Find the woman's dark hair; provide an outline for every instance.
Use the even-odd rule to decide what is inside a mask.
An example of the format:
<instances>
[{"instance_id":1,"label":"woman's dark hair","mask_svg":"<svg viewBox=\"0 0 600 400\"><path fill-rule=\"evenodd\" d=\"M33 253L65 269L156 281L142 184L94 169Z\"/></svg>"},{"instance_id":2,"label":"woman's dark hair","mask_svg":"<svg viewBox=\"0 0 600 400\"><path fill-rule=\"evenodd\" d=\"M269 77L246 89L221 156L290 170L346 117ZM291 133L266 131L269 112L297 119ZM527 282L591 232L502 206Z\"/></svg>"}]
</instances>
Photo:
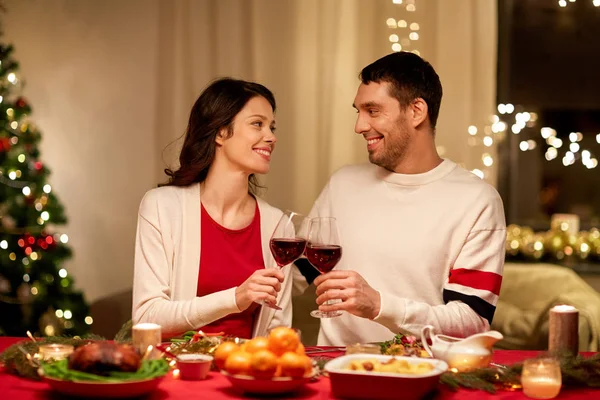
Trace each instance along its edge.
<instances>
[{"instance_id":1,"label":"woman's dark hair","mask_svg":"<svg viewBox=\"0 0 600 400\"><path fill-rule=\"evenodd\" d=\"M223 78L213 82L204 90L196 101L192 108L183 144L179 158L179 168L175 171L168 168L164 172L169 176L169 181L162 186L188 186L195 183L202 183L206 178L210 167L215 157L217 135L224 128L228 131L227 138L233 134L233 121L236 116L252 98L260 96L268 101L275 113L276 105L273 93L265 87L257 83L229 78ZM250 191L254 193L259 186L255 176L251 175L249 179Z\"/></svg>"}]
</instances>

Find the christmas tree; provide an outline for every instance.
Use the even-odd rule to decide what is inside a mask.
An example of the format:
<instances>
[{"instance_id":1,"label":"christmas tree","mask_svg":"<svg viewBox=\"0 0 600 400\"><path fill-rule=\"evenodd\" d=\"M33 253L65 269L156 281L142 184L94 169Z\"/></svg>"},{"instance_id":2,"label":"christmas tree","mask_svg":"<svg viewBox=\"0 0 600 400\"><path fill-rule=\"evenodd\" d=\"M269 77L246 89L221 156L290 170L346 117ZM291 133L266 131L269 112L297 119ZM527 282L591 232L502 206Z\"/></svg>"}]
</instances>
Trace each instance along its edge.
<instances>
[{"instance_id":1,"label":"christmas tree","mask_svg":"<svg viewBox=\"0 0 600 400\"><path fill-rule=\"evenodd\" d=\"M66 223L63 207L48 182L50 172L40 159L39 145L41 138L40 132L29 119L31 109L27 101L19 95L22 87L18 63L11 58L13 46L0 43L0 335L24 336L27 331L44 335L79 335L87 332L92 322L87 304L81 292L74 290L73 280L61 264L72 256L67 235L55 231L53 227Z\"/></svg>"}]
</instances>

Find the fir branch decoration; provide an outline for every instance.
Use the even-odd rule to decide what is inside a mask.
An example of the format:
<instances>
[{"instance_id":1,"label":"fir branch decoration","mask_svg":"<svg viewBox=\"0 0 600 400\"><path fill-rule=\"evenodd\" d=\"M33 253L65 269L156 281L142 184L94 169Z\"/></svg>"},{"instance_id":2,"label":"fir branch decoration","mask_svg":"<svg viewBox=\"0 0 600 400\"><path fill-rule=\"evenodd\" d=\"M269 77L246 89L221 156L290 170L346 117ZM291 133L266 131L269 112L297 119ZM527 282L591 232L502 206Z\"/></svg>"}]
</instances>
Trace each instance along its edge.
<instances>
[{"instance_id":1,"label":"fir branch decoration","mask_svg":"<svg viewBox=\"0 0 600 400\"><path fill-rule=\"evenodd\" d=\"M453 390L457 390L460 388L483 390L494 394L498 389L513 390L521 388L520 377L522 370L522 363L517 363L506 368L500 367L494 367L482 368L467 372L456 373L449 371L443 374L439 381ZM580 355L575 356L564 354L555 356L560 360L562 379L562 385L565 387L583 387L600 388L600 353L587 358Z\"/></svg>"},{"instance_id":2,"label":"fir branch decoration","mask_svg":"<svg viewBox=\"0 0 600 400\"><path fill-rule=\"evenodd\" d=\"M520 379L520 375L523 365L519 363L507 368L495 367L482 368L467 372L453 372L449 371L444 373L440 378L440 382L446 385L452 390L457 390L460 388L465 388L469 389L482 390L493 394L500 388L513 390L521 388Z\"/></svg>"}]
</instances>

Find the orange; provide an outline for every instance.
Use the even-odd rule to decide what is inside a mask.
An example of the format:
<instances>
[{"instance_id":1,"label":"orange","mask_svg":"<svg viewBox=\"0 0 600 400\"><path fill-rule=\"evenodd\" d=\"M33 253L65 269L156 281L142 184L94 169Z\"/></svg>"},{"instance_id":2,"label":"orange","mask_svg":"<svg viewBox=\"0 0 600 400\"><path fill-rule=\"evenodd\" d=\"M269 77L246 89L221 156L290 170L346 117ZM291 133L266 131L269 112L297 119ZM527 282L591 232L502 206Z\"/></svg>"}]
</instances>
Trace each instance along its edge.
<instances>
[{"instance_id":1,"label":"orange","mask_svg":"<svg viewBox=\"0 0 600 400\"><path fill-rule=\"evenodd\" d=\"M227 341L220 344L215 351L214 356L215 365L216 365L218 369L223 369L225 365L225 362L230 355L235 352L240 350L238 345L235 342Z\"/></svg>"},{"instance_id":2,"label":"orange","mask_svg":"<svg viewBox=\"0 0 600 400\"><path fill-rule=\"evenodd\" d=\"M269 349L277 355L280 356L286 352L290 351L292 352L296 351L297 348L300 341L297 334L293 329L286 327L276 327L270 331L268 339Z\"/></svg>"},{"instance_id":3,"label":"orange","mask_svg":"<svg viewBox=\"0 0 600 400\"><path fill-rule=\"evenodd\" d=\"M244 375L249 375L251 368L251 361L252 355L249 353L241 351L237 351L229 355L226 360L224 365L224 369L229 373L233 375L237 374Z\"/></svg>"},{"instance_id":4,"label":"orange","mask_svg":"<svg viewBox=\"0 0 600 400\"><path fill-rule=\"evenodd\" d=\"M269 342L267 338L263 337L256 337L245 343L245 351L249 352L250 353L254 353L260 350L267 350L269 347Z\"/></svg>"},{"instance_id":5,"label":"orange","mask_svg":"<svg viewBox=\"0 0 600 400\"><path fill-rule=\"evenodd\" d=\"M251 375L257 378L262 379L268 379L272 378L275 374L278 366L278 361L277 356L268 350L259 350L251 355L251 360L250 364L251 372L250 370Z\"/></svg>"},{"instance_id":6,"label":"orange","mask_svg":"<svg viewBox=\"0 0 600 400\"><path fill-rule=\"evenodd\" d=\"M305 349L304 345L300 342L297 347L295 352L298 354L303 355L305 355Z\"/></svg>"},{"instance_id":7,"label":"orange","mask_svg":"<svg viewBox=\"0 0 600 400\"><path fill-rule=\"evenodd\" d=\"M294 352L285 352L279 359L279 364L281 368L281 375L294 378L300 378L309 373L312 368L312 364L310 359L304 355L300 355Z\"/></svg>"}]
</instances>

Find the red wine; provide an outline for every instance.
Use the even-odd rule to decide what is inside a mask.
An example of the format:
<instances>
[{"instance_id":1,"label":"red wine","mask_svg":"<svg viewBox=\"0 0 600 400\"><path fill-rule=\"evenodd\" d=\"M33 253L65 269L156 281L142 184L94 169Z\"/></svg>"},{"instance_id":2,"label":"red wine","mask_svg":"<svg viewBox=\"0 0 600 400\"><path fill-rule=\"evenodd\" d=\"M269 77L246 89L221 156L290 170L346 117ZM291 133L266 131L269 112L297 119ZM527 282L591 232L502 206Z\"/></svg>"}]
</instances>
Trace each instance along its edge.
<instances>
[{"instance_id":1,"label":"red wine","mask_svg":"<svg viewBox=\"0 0 600 400\"><path fill-rule=\"evenodd\" d=\"M338 245L316 245L308 244L306 247L306 256L311 264L322 273L330 272L340 260L342 253L342 248Z\"/></svg>"},{"instance_id":2,"label":"red wine","mask_svg":"<svg viewBox=\"0 0 600 400\"><path fill-rule=\"evenodd\" d=\"M278 266L282 267L291 263L300 257L304 251L306 244L306 240L299 238L273 238L270 242L270 248L274 258Z\"/></svg>"}]
</instances>

